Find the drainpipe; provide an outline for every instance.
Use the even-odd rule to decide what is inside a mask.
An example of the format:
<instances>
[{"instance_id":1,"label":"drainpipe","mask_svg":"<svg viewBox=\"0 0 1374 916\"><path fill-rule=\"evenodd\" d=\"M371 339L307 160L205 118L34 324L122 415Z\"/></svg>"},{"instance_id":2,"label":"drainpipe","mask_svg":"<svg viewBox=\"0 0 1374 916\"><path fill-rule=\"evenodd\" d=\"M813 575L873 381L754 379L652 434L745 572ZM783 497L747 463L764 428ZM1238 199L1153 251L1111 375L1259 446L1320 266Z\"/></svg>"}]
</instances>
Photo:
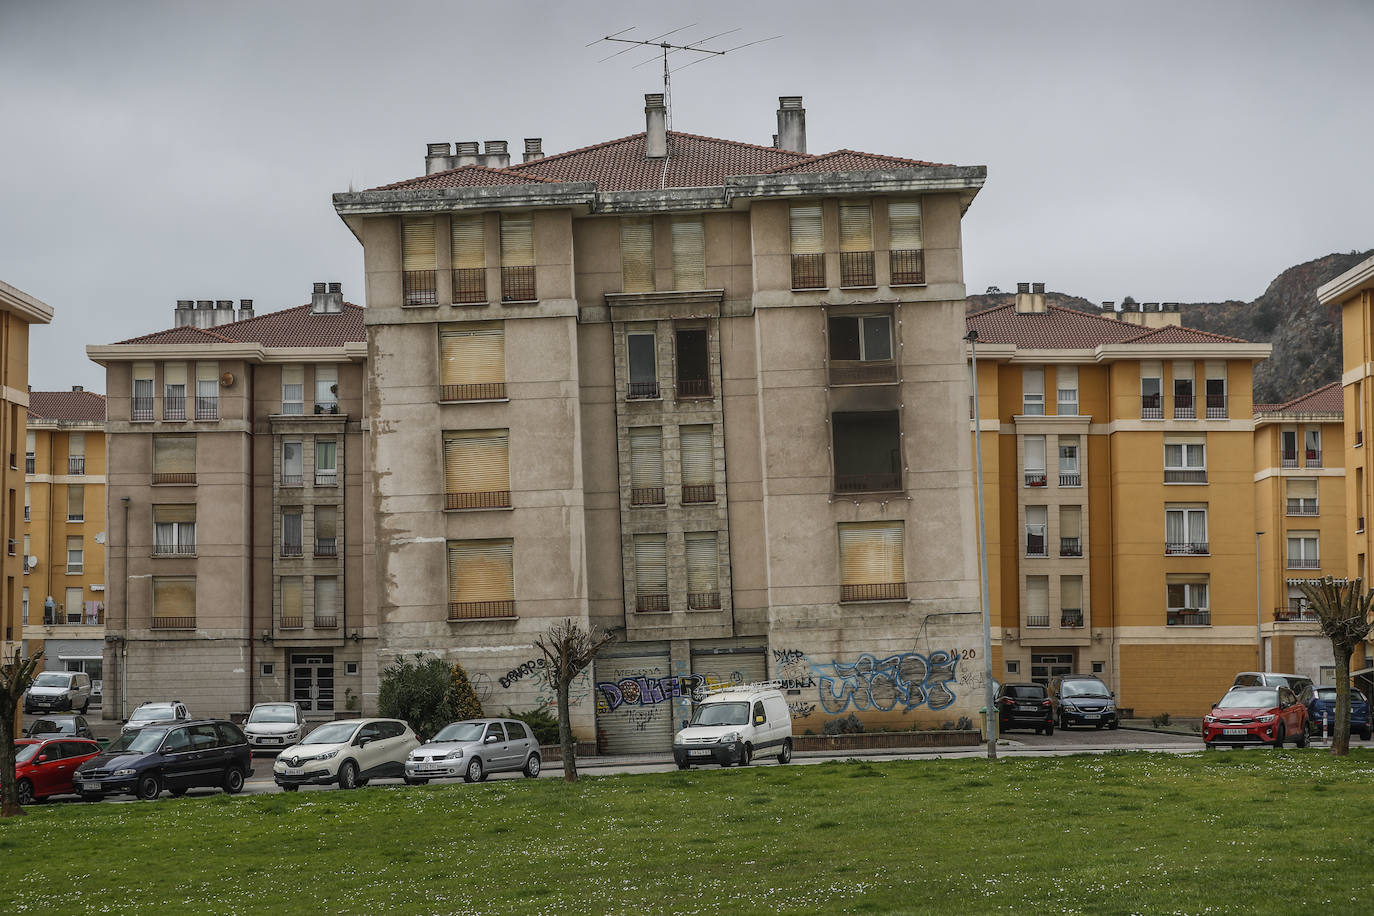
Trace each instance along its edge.
<instances>
[{"instance_id":1,"label":"drainpipe","mask_svg":"<svg viewBox=\"0 0 1374 916\"><path fill-rule=\"evenodd\" d=\"M247 667L248 697L249 712L254 704L256 667L255 656L255 624L253 610L255 597L254 578L256 555L254 548L255 525L254 520L254 510L256 498L255 477L255 437L254 392L255 366L245 363L248 389L247 411L249 446L248 490L248 535L247 539L248 559L248 581L246 614L249 663Z\"/></svg>"},{"instance_id":2,"label":"drainpipe","mask_svg":"<svg viewBox=\"0 0 1374 916\"><path fill-rule=\"evenodd\" d=\"M128 567L129 563L128 524L131 499L125 495L121 500L123 511L122 539L123 547L123 635L118 646L119 658L119 672L120 684L119 688L120 710L119 719L126 720L127 671L127 641L129 630L129 619L128 598L129 582Z\"/></svg>"}]
</instances>

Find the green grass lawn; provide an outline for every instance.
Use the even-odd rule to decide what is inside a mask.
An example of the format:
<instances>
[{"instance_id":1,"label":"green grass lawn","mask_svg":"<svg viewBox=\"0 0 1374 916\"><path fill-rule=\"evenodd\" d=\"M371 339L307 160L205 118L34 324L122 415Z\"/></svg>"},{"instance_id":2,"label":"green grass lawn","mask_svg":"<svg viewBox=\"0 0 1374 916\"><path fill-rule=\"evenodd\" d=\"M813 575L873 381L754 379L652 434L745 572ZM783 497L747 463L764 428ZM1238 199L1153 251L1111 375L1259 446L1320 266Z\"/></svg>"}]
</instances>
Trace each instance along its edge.
<instances>
[{"instance_id":1,"label":"green grass lawn","mask_svg":"<svg viewBox=\"0 0 1374 916\"><path fill-rule=\"evenodd\" d=\"M141 913L573 914L1039 912L1130 913L1369 913L1374 906L1370 870L1374 822L1374 752L1361 748L1342 760L1314 751L1245 751L1186 756L1130 754L1031 759L865 762L590 778L573 785L551 780L401 787L233 798L221 796L129 804L48 804L0 825L0 874L7 913Z\"/></svg>"}]
</instances>

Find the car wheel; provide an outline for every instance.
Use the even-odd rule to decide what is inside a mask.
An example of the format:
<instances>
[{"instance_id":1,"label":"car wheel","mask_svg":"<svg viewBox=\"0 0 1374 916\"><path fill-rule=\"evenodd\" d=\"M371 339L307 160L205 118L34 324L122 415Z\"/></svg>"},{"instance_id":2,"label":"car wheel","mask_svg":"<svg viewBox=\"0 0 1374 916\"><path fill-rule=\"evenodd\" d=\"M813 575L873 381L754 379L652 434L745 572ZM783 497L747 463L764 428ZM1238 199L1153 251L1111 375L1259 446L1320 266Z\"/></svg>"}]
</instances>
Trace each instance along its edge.
<instances>
[{"instance_id":1,"label":"car wheel","mask_svg":"<svg viewBox=\"0 0 1374 916\"><path fill-rule=\"evenodd\" d=\"M1300 731L1294 742L1295 746L1299 748L1304 748L1308 746L1309 738L1305 725Z\"/></svg>"},{"instance_id":2,"label":"car wheel","mask_svg":"<svg viewBox=\"0 0 1374 916\"><path fill-rule=\"evenodd\" d=\"M403 780L406 785L416 786L417 785L424 785L428 784L429 780L428 778L424 778L405 776L404 775Z\"/></svg>"},{"instance_id":3,"label":"car wheel","mask_svg":"<svg viewBox=\"0 0 1374 916\"><path fill-rule=\"evenodd\" d=\"M244 778L243 771L236 766L231 766L225 773L222 785L223 790L229 794L236 794L242 791L244 784Z\"/></svg>"},{"instance_id":4,"label":"car wheel","mask_svg":"<svg viewBox=\"0 0 1374 916\"><path fill-rule=\"evenodd\" d=\"M788 764L792 757L793 748L791 739L788 738L783 741L782 747L777 757L779 764Z\"/></svg>"},{"instance_id":5,"label":"car wheel","mask_svg":"<svg viewBox=\"0 0 1374 916\"><path fill-rule=\"evenodd\" d=\"M295 792L299 790L299 785L293 784L286 784L281 786L282 790L286 792Z\"/></svg>"},{"instance_id":6,"label":"car wheel","mask_svg":"<svg viewBox=\"0 0 1374 916\"><path fill-rule=\"evenodd\" d=\"M529 756L523 769L524 777L533 779L538 777L541 770L541 759L538 753L531 753Z\"/></svg>"},{"instance_id":7,"label":"car wheel","mask_svg":"<svg viewBox=\"0 0 1374 916\"><path fill-rule=\"evenodd\" d=\"M1102 722L1095 723L1095 730L1102 730L1106 723Z\"/></svg>"},{"instance_id":8,"label":"car wheel","mask_svg":"<svg viewBox=\"0 0 1374 916\"><path fill-rule=\"evenodd\" d=\"M1281 723L1278 728L1272 746L1276 749L1280 749L1283 747L1286 736L1286 731L1285 726Z\"/></svg>"},{"instance_id":9,"label":"car wheel","mask_svg":"<svg viewBox=\"0 0 1374 916\"><path fill-rule=\"evenodd\" d=\"M742 749L739 761L739 766L747 766L751 764L753 751L751 745L746 743Z\"/></svg>"},{"instance_id":10,"label":"car wheel","mask_svg":"<svg viewBox=\"0 0 1374 916\"><path fill-rule=\"evenodd\" d=\"M17 784L16 789L19 806L25 806L35 804L37 800L34 794L31 781L27 779L22 779Z\"/></svg>"},{"instance_id":11,"label":"car wheel","mask_svg":"<svg viewBox=\"0 0 1374 916\"><path fill-rule=\"evenodd\" d=\"M473 757L465 770L463 777L465 782L470 783L481 782L486 776L481 759L477 757Z\"/></svg>"},{"instance_id":12,"label":"car wheel","mask_svg":"<svg viewBox=\"0 0 1374 916\"><path fill-rule=\"evenodd\" d=\"M136 790L137 797L144 800L152 800L157 798L161 793L162 786L159 779L156 774L146 774L138 780Z\"/></svg>"},{"instance_id":13,"label":"car wheel","mask_svg":"<svg viewBox=\"0 0 1374 916\"><path fill-rule=\"evenodd\" d=\"M1062 712L1059 717L1058 727L1061 729L1065 729L1069 728L1066 716Z\"/></svg>"},{"instance_id":14,"label":"car wheel","mask_svg":"<svg viewBox=\"0 0 1374 916\"><path fill-rule=\"evenodd\" d=\"M355 789L359 787L359 773L357 765L353 761L349 760L343 763L340 767L338 775L338 781L341 789Z\"/></svg>"},{"instance_id":15,"label":"car wheel","mask_svg":"<svg viewBox=\"0 0 1374 916\"><path fill-rule=\"evenodd\" d=\"M1115 719L1108 724L1108 730L1117 730L1119 727L1119 720Z\"/></svg>"},{"instance_id":16,"label":"car wheel","mask_svg":"<svg viewBox=\"0 0 1374 916\"><path fill-rule=\"evenodd\" d=\"M90 702L88 698L81 708L80 712L83 716L87 714L89 708Z\"/></svg>"},{"instance_id":17,"label":"car wheel","mask_svg":"<svg viewBox=\"0 0 1374 916\"><path fill-rule=\"evenodd\" d=\"M691 764L685 761L677 763L678 770L690 770Z\"/></svg>"}]
</instances>

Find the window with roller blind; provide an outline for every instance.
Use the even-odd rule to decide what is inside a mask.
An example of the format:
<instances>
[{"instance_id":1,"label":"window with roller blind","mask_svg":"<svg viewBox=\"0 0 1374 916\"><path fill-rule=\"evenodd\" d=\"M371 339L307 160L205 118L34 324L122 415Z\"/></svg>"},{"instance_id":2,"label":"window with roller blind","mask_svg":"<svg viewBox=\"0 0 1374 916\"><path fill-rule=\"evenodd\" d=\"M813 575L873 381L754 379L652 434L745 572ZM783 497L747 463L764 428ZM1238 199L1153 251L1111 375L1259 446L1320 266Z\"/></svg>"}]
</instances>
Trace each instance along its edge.
<instances>
[{"instance_id":1,"label":"window with roller blind","mask_svg":"<svg viewBox=\"0 0 1374 916\"><path fill-rule=\"evenodd\" d=\"M709 425L680 426L679 433L680 440L682 489L681 501L685 504L711 503L716 500L713 426Z\"/></svg>"},{"instance_id":2,"label":"window with roller blind","mask_svg":"<svg viewBox=\"0 0 1374 916\"><path fill-rule=\"evenodd\" d=\"M1175 361L1173 365L1173 417L1180 419L1196 419L1194 376L1194 363L1190 361Z\"/></svg>"},{"instance_id":3,"label":"window with roller blind","mask_svg":"<svg viewBox=\"0 0 1374 916\"><path fill-rule=\"evenodd\" d=\"M295 576L280 577L281 625L282 629L299 629L304 627L303 602L303 578Z\"/></svg>"},{"instance_id":4,"label":"window with roller blind","mask_svg":"<svg viewBox=\"0 0 1374 916\"><path fill-rule=\"evenodd\" d=\"M535 253L532 217L528 215L518 216L503 214L500 218L500 231L502 298L504 302L521 301L532 301L536 299L536 282Z\"/></svg>"},{"instance_id":5,"label":"window with roller blind","mask_svg":"<svg viewBox=\"0 0 1374 916\"><path fill-rule=\"evenodd\" d=\"M1067 365L1061 365L1056 368L1057 402L1057 414L1063 416L1074 416L1079 414L1078 375L1077 366Z\"/></svg>"},{"instance_id":6,"label":"window with roller blind","mask_svg":"<svg viewBox=\"0 0 1374 916\"><path fill-rule=\"evenodd\" d=\"M281 511L281 523L280 556L285 557L301 557L303 553L303 507L283 507Z\"/></svg>"},{"instance_id":7,"label":"window with roller blind","mask_svg":"<svg viewBox=\"0 0 1374 916\"><path fill-rule=\"evenodd\" d=\"M1184 504L1166 504L1166 528L1165 553L1169 555L1205 555L1209 554L1207 508L1205 504L1188 505Z\"/></svg>"},{"instance_id":8,"label":"window with roller blind","mask_svg":"<svg viewBox=\"0 0 1374 916\"><path fill-rule=\"evenodd\" d=\"M282 445L280 486L286 488L292 488L303 487L303 443L299 440L283 440Z\"/></svg>"},{"instance_id":9,"label":"window with roller blind","mask_svg":"<svg viewBox=\"0 0 1374 916\"><path fill-rule=\"evenodd\" d=\"M1046 628L1050 626L1048 576L1026 576L1026 620L1025 627L1030 628Z\"/></svg>"},{"instance_id":10,"label":"window with roller blind","mask_svg":"<svg viewBox=\"0 0 1374 916\"><path fill-rule=\"evenodd\" d=\"M338 369L336 365L330 364L320 364L315 366L313 371L315 387L314 408L314 414L335 414L339 413L338 396Z\"/></svg>"},{"instance_id":11,"label":"window with roller blind","mask_svg":"<svg viewBox=\"0 0 1374 916\"><path fill-rule=\"evenodd\" d=\"M1319 514L1318 505L1318 480L1314 478L1288 478L1286 482L1286 514L1290 516L1315 516Z\"/></svg>"},{"instance_id":12,"label":"window with roller blind","mask_svg":"<svg viewBox=\"0 0 1374 916\"><path fill-rule=\"evenodd\" d=\"M82 536L71 536L66 539L66 571L68 575L84 573L84 542Z\"/></svg>"},{"instance_id":13,"label":"window with roller blind","mask_svg":"<svg viewBox=\"0 0 1374 916\"><path fill-rule=\"evenodd\" d=\"M1205 441L1198 439L1166 439L1164 446L1164 483L1202 484L1207 482Z\"/></svg>"},{"instance_id":14,"label":"window with roller blind","mask_svg":"<svg viewBox=\"0 0 1374 916\"><path fill-rule=\"evenodd\" d=\"M1022 415L1029 416L1039 416L1045 414L1044 379L1044 368L1039 366L1024 366L1022 370L1022 390L1023 396Z\"/></svg>"},{"instance_id":15,"label":"window with roller blind","mask_svg":"<svg viewBox=\"0 0 1374 916\"><path fill-rule=\"evenodd\" d=\"M453 303L483 303L487 301L486 290L486 250L485 217L481 214L454 214L450 217Z\"/></svg>"},{"instance_id":16,"label":"window with roller blind","mask_svg":"<svg viewBox=\"0 0 1374 916\"><path fill-rule=\"evenodd\" d=\"M80 484L68 484L67 489L67 512L66 521L71 522L84 522L84 508L85 486Z\"/></svg>"},{"instance_id":17,"label":"window with roller blind","mask_svg":"<svg viewBox=\"0 0 1374 916\"><path fill-rule=\"evenodd\" d=\"M626 333L627 360L629 380L628 384L627 399L657 399L660 395L657 373L656 346L656 337L653 331L637 331Z\"/></svg>"},{"instance_id":18,"label":"window with roller blind","mask_svg":"<svg viewBox=\"0 0 1374 916\"><path fill-rule=\"evenodd\" d=\"M304 367L299 365L282 367L282 414L295 416L304 414Z\"/></svg>"},{"instance_id":19,"label":"window with roller blind","mask_svg":"<svg viewBox=\"0 0 1374 916\"><path fill-rule=\"evenodd\" d=\"M509 540L469 540L447 542L448 589L448 619L452 621L468 619L515 617L513 577L513 542Z\"/></svg>"},{"instance_id":20,"label":"window with roller blind","mask_svg":"<svg viewBox=\"0 0 1374 916\"><path fill-rule=\"evenodd\" d=\"M334 557L339 555L338 519L339 511L337 506L319 505L314 508L314 556L319 557Z\"/></svg>"},{"instance_id":21,"label":"window with roller blind","mask_svg":"<svg viewBox=\"0 0 1374 916\"><path fill-rule=\"evenodd\" d=\"M790 207L791 265L791 276L792 288L796 290L826 288L821 204L795 206Z\"/></svg>"},{"instance_id":22,"label":"window with roller blind","mask_svg":"<svg viewBox=\"0 0 1374 916\"><path fill-rule=\"evenodd\" d=\"M1227 367L1225 361L1207 361L1205 365L1205 398L1206 418L1211 419L1223 419L1228 417L1227 398Z\"/></svg>"},{"instance_id":23,"label":"window with roller blind","mask_svg":"<svg viewBox=\"0 0 1374 916\"><path fill-rule=\"evenodd\" d=\"M153 603L152 629L194 629L196 624L196 579L192 577L154 577L152 581Z\"/></svg>"},{"instance_id":24,"label":"window with roller blind","mask_svg":"<svg viewBox=\"0 0 1374 916\"><path fill-rule=\"evenodd\" d=\"M196 437L189 435L154 436L152 441L153 452L151 484L196 484Z\"/></svg>"},{"instance_id":25,"label":"window with roller blind","mask_svg":"<svg viewBox=\"0 0 1374 916\"><path fill-rule=\"evenodd\" d=\"M1171 574L1166 577L1166 626L1210 626L1209 590L1209 577L1205 575L1181 574Z\"/></svg>"},{"instance_id":26,"label":"window with roller blind","mask_svg":"<svg viewBox=\"0 0 1374 916\"><path fill-rule=\"evenodd\" d=\"M440 330L440 400L445 401L497 400L506 398L504 328L500 322L446 327Z\"/></svg>"},{"instance_id":27,"label":"window with roller blind","mask_svg":"<svg viewBox=\"0 0 1374 916\"><path fill-rule=\"evenodd\" d=\"M1046 436L1023 436L1024 460L1024 482L1026 487L1047 487L1046 468Z\"/></svg>"},{"instance_id":28,"label":"window with roller blind","mask_svg":"<svg viewBox=\"0 0 1374 916\"><path fill-rule=\"evenodd\" d=\"M315 449L315 464L314 482L317 487L337 486L338 482L337 453L337 441L333 439L325 439L317 438L314 443Z\"/></svg>"},{"instance_id":29,"label":"window with roller blind","mask_svg":"<svg viewBox=\"0 0 1374 916\"><path fill-rule=\"evenodd\" d=\"M677 395L679 399L711 397L712 391L710 376L709 331L704 327L678 327L675 332L676 354L676 373Z\"/></svg>"},{"instance_id":30,"label":"window with roller blind","mask_svg":"<svg viewBox=\"0 0 1374 916\"><path fill-rule=\"evenodd\" d=\"M716 609L721 607L719 575L718 533L714 531L684 533L688 597L688 609L693 610Z\"/></svg>"},{"instance_id":31,"label":"window with roller blind","mask_svg":"<svg viewBox=\"0 0 1374 916\"><path fill-rule=\"evenodd\" d=\"M673 266L673 288L677 290L695 290L704 289L706 284L704 257L704 225L701 217L674 218L671 225L671 235Z\"/></svg>"},{"instance_id":32,"label":"window with roller blind","mask_svg":"<svg viewBox=\"0 0 1374 916\"><path fill-rule=\"evenodd\" d=\"M1081 533L1082 521L1082 507L1077 505L1064 505L1059 508L1059 557L1083 557L1083 546Z\"/></svg>"},{"instance_id":33,"label":"window with roller blind","mask_svg":"<svg viewBox=\"0 0 1374 916\"><path fill-rule=\"evenodd\" d=\"M1078 628L1084 626L1082 576L1062 576L1060 580L1060 603L1061 607L1060 626L1064 628Z\"/></svg>"},{"instance_id":34,"label":"window with roller blind","mask_svg":"<svg viewBox=\"0 0 1374 916\"><path fill-rule=\"evenodd\" d=\"M435 233L435 222L432 216L425 215L401 218L403 306L437 305Z\"/></svg>"},{"instance_id":35,"label":"window with roller blind","mask_svg":"<svg viewBox=\"0 0 1374 916\"><path fill-rule=\"evenodd\" d=\"M154 402L155 398L154 383L154 363L134 363L132 371L131 421L154 421Z\"/></svg>"},{"instance_id":36,"label":"window with roller blind","mask_svg":"<svg viewBox=\"0 0 1374 916\"><path fill-rule=\"evenodd\" d=\"M500 508L510 507L508 430L483 430L447 433L443 438L445 481L445 510Z\"/></svg>"},{"instance_id":37,"label":"window with roller blind","mask_svg":"<svg viewBox=\"0 0 1374 916\"><path fill-rule=\"evenodd\" d=\"M163 411L162 415L164 420L183 420L187 419L186 404L187 368L185 363L166 363L163 368Z\"/></svg>"},{"instance_id":38,"label":"window with roller blind","mask_svg":"<svg viewBox=\"0 0 1374 916\"><path fill-rule=\"evenodd\" d=\"M841 601L906 599L904 548L904 527L902 522L870 522L866 523L842 523L839 527L839 543L841 590Z\"/></svg>"},{"instance_id":39,"label":"window with roller blind","mask_svg":"<svg viewBox=\"0 0 1374 916\"><path fill-rule=\"evenodd\" d=\"M889 264L891 285L912 285L925 283L924 268L921 201L917 200L891 200L888 205L889 237Z\"/></svg>"},{"instance_id":40,"label":"window with roller blind","mask_svg":"<svg viewBox=\"0 0 1374 916\"><path fill-rule=\"evenodd\" d=\"M874 246L871 205L867 203L842 201L839 205L840 265L841 287L871 287L876 284L874 265Z\"/></svg>"},{"instance_id":41,"label":"window with roller blind","mask_svg":"<svg viewBox=\"0 0 1374 916\"><path fill-rule=\"evenodd\" d=\"M670 611L668 588L666 534L641 534L634 537L635 610L640 612Z\"/></svg>"},{"instance_id":42,"label":"window with roller blind","mask_svg":"<svg viewBox=\"0 0 1374 916\"><path fill-rule=\"evenodd\" d=\"M313 580L314 599L313 616L313 626L318 629L330 629L338 627L338 578L333 576L316 576Z\"/></svg>"},{"instance_id":43,"label":"window with roller blind","mask_svg":"<svg viewBox=\"0 0 1374 916\"><path fill-rule=\"evenodd\" d=\"M153 556L193 556L196 552L196 506L192 504L153 505Z\"/></svg>"},{"instance_id":44,"label":"window with roller blind","mask_svg":"<svg viewBox=\"0 0 1374 916\"><path fill-rule=\"evenodd\" d=\"M653 244L653 221L648 217L621 218L620 225L621 235L622 291L628 293L649 292L655 290Z\"/></svg>"},{"instance_id":45,"label":"window with roller blind","mask_svg":"<svg viewBox=\"0 0 1374 916\"><path fill-rule=\"evenodd\" d=\"M638 506L661 505L665 502L664 490L662 432L661 427L640 427L631 429L629 434L631 475L631 505Z\"/></svg>"},{"instance_id":46,"label":"window with roller blind","mask_svg":"<svg viewBox=\"0 0 1374 916\"><path fill-rule=\"evenodd\" d=\"M898 381L897 366L893 356L892 315L833 315L828 318L829 373L831 385L873 384Z\"/></svg>"},{"instance_id":47,"label":"window with roller blind","mask_svg":"<svg viewBox=\"0 0 1374 916\"><path fill-rule=\"evenodd\" d=\"M217 362L198 362L197 366L196 385L195 420L217 420L219 416L219 367Z\"/></svg>"}]
</instances>

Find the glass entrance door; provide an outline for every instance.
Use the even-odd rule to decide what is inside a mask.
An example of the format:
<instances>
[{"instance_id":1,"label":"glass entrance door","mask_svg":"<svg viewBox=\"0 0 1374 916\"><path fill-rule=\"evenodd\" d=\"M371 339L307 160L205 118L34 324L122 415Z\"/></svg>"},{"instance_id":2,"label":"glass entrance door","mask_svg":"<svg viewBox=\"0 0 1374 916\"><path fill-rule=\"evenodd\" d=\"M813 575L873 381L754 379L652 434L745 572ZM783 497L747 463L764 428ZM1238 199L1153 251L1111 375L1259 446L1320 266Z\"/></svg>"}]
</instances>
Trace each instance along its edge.
<instances>
[{"instance_id":1,"label":"glass entrance door","mask_svg":"<svg viewBox=\"0 0 1374 916\"><path fill-rule=\"evenodd\" d=\"M1073 657L1072 653L1058 654L1031 654L1031 680L1036 684L1047 685L1050 678L1061 675L1073 674Z\"/></svg>"},{"instance_id":2,"label":"glass entrance door","mask_svg":"<svg viewBox=\"0 0 1374 916\"><path fill-rule=\"evenodd\" d=\"M316 654L293 654L291 665L292 698L306 712L332 712L334 708L334 674L332 653Z\"/></svg>"}]
</instances>

